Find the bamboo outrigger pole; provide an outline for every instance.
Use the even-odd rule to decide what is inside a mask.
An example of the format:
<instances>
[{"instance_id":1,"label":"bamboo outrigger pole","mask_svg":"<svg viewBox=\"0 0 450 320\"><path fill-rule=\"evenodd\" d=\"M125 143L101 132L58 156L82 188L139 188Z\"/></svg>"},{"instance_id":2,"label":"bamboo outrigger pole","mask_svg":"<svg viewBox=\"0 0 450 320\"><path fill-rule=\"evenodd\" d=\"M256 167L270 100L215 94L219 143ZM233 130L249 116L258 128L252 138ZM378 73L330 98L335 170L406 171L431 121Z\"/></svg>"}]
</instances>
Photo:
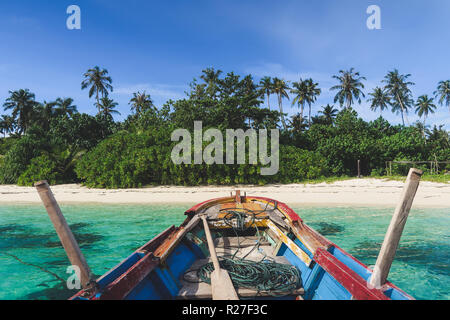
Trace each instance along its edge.
<instances>
[{"instance_id":1,"label":"bamboo outrigger pole","mask_svg":"<svg viewBox=\"0 0 450 320\"><path fill-rule=\"evenodd\" d=\"M381 288L386 283L389 272L396 253L397 248L407 219L423 172L415 168L411 168L408 175L401 197L401 201L398 203L386 234L379 254L374 269L372 276L369 284L376 288Z\"/></svg>"},{"instance_id":2,"label":"bamboo outrigger pole","mask_svg":"<svg viewBox=\"0 0 450 320\"><path fill-rule=\"evenodd\" d=\"M92 274L84 256L83 255L74 236L69 227L51 190L47 182L48 181L41 181L34 184L52 222L60 240L72 265L80 268L80 277L81 285L85 290L91 286Z\"/></svg>"}]
</instances>

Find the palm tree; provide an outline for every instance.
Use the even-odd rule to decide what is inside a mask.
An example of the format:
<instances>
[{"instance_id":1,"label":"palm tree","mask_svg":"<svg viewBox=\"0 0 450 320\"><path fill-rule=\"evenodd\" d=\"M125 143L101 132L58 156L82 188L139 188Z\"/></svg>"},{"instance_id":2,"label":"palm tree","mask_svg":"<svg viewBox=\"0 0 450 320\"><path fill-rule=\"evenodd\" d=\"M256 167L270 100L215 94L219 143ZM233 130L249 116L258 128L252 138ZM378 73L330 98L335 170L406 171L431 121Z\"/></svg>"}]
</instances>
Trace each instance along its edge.
<instances>
[{"instance_id":1,"label":"palm tree","mask_svg":"<svg viewBox=\"0 0 450 320\"><path fill-rule=\"evenodd\" d=\"M6 126L4 122L2 121L4 120L0 120L0 134L2 134L5 136L2 138L6 138Z\"/></svg>"},{"instance_id":2,"label":"palm tree","mask_svg":"<svg viewBox=\"0 0 450 320\"><path fill-rule=\"evenodd\" d=\"M450 110L450 80L445 80L447 81L440 81L438 85L437 91L433 92L437 99L438 97L439 99L439 104L441 105L445 104L449 109Z\"/></svg>"},{"instance_id":3,"label":"palm tree","mask_svg":"<svg viewBox=\"0 0 450 320\"><path fill-rule=\"evenodd\" d=\"M321 95L321 90L322 89L318 88L318 83L314 83L313 79L308 79L304 81L306 81L307 91L306 102L308 103L309 107L309 126L311 126L311 104L315 102L317 100L317 96Z\"/></svg>"},{"instance_id":4,"label":"palm tree","mask_svg":"<svg viewBox=\"0 0 450 320\"><path fill-rule=\"evenodd\" d=\"M403 126L405 123L405 118L407 123L408 125L409 123L407 116L408 109L413 103L411 91L409 88L410 85L414 85L415 84L406 80L412 75L409 74L401 75L396 68L394 71L390 71L385 77L383 81L386 85L385 89L386 89L391 99L392 111L395 112L401 112Z\"/></svg>"},{"instance_id":5,"label":"palm tree","mask_svg":"<svg viewBox=\"0 0 450 320\"><path fill-rule=\"evenodd\" d=\"M221 70L217 70L217 71L213 68L208 68L204 70L203 71L203 75L200 76L201 79L204 80L205 83L210 84L217 83L222 72Z\"/></svg>"},{"instance_id":6,"label":"palm tree","mask_svg":"<svg viewBox=\"0 0 450 320\"><path fill-rule=\"evenodd\" d=\"M9 91L10 97L7 98L4 104L4 110L12 110L12 115L13 119L17 119L17 125L20 134L26 132L31 123L33 115L34 107L36 106L35 95L27 89L21 89L17 91Z\"/></svg>"},{"instance_id":7,"label":"palm tree","mask_svg":"<svg viewBox=\"0 0 450 320\"><path fill-rule=\"evenodd\" d=\"M308 97L308 87L307 82L303 80L300 78L299 82L293 82L293 88L289 91L293 94L295 94L294 101L293 99L292 105L298 104L297 105L301 108L299 116L303 120L304 106L307 101Z\"/></svg>"},{"instance_id":8,"label":"palm tree","mask_svg":"<svg viewBox=\"0 0 450 320\"><path fill-rule=\"evenodd\" d=\"M3 120L5 125L6 133L12 133L15 131L16 127L16 123L13 117L11 116L3 116Z\"/></svg>"},{"instance_id":9,"label":"palm tree","mask_svg":"<svg viewBox=\"0 0 450 320\"><path fill-rule=\"evenodd\" d=\"M273 90L278 96L278 100L279 108L281 116L281 119L284 129L287 130L287 127L283 112L282 101L283 98L287 98L289 101L289 96L287 92L288 89L289 91L289 86L288 86L286 81L282 79L276 78L274 78L273 81L274 88Z\"/></svg>"},{"instance_id":10,"label":"palm tree","mask_svg":"<svg viewBox=\"0 0 450 320\"><path fill-rule=\"evenodd\" d=\"M273 83L271 77L266 76L261 79L259 86L262 91L267 97L268 108L270 111L270 96L273 92L274 94L273 87Z\"/></svg>"},{"instance_id":11,"label":"palm tree","mask_svg":"<svg viewBox=\"0 0 450 320\"><path fill-rule=\"evenodd\" d=\"M327 123L332 124L333 124L335 118L338 112L338 110L333 107L335 106L330 106L328 103L327 106L323 107L322 106L322 110L318 112L326 121Z\"/></svg>"},{"instance_id":12,"label":"palm tree","mask_svg":"<svg viewBox=\"0 0 450 320\"><path fill-rule=\"evenodd\" d=\"M11 116L5 115L4 114L0 120L0 131L4 136L4 138L6 138L6 134L13 132L15 124L14 118Z\"/></svg>"},{"instance_id":13,"label":"palm tree","mask_svg":"<svg viewBox=\"0 0 450 320\"><path fill-rule=\"evenodd\" d=\"M35 107L34 109L32 121L45 129L48 129L50 124L51 119L53 118L56 113L55 111L56 101L52 102L49 102L45 101L42 103L38 103Z\"/></svg>"},{"instance_id":14,"label":"palm tree","mask_svg":"<svg viewBox=\"0 0 450 320\"><path fill-rule=\"evenodd\" d=\"M41 114L42 119L46 120L50 120L55 114L55 106L57 105L56 101L50 102L44 101L43 103L39 103L36 107L36 111L37 111L40 116Z\"/></svg>"},{"instance_id":15,"label":"palm tree","mask_svg":"<svg viewBox=\"0 0 450 320\"><path fill-rule=\"evenodd\" d=\"M112 79L108 75L108 71L105 69L101 70L97 65L93 68L88 70L84 75L84 79L82 83L82 89L87 89L90 85L89 95L90 99L95 93L96 95L97 107L100 103L100 98L99 93L104 98L108 96L108 91L113 91L112 83Z\"/></svg>"},{"instance_id":16,"label":"palm tree","mask_svg":"<svg viewBox=\"0 0 450 320\"><path fill-rule=\"evenodd\" d=\"M346 102L346 108L350 108L353 103L353 99L356 99L361 104L361 96L365 98L365 96L361 89L364 89L364 84L361 82L367 78L360 76L359 72L354 72L354 67L347 71L339 70L340 75L334 75L333 78L339 80L340 84L332 87L330 90L339 90L334 99L335 104L338 100L342 108Z\"/></svg>"},{"instance_id":17,"label":"palm tree","mask_svg":"<svg viewBox=\"0 0 450 320\"><path fill-rule=\"evenodd\" d=\"M218 84L220 80L219 78L222 73L221 69L216 71L214 68L208 68L205 70L203 70L203 75L199 76L207 85L206 89L206 93L212 97L216 96Z\"/></svg>"},{"instance_id":18,"label":"palm tree","mask_svg":"<svg viewBox=\"0 0 450 320\"><path fill-rule=\"evenodd\" d=\"M425 128L425 122L428 115L435 112L434 109L436 109L436 105L433 102L433 98L429 98L427 95L423 95L418 98L418 99L415 105L416 106L416 110L415 110L419 117L424 117L424 119L423 124Z\"/></svg>"},{"instance_id":19,"label":"palm tree","mask_svg":"<svg viewBox=\"0 0 450 320\"><path fill-rule=\"evenodd\" d=\"M450 148L450 135L448 131L444 129L443 130L444 125L440 125L438 128L435 124L431 132L429 132L428 136L428 140L434 144L437 145L441 145L442 148Z\"/></svg>"},{"instance_id":20,"label":"palm tree","mask_svg":"<svg viewBox=\"0 0 450 320\"><path fill-rule=\"evenodd\" d=\"M59 98L56 100L56 104L57 108L55 109L55 113L58 115L68 115L70 118L74 113L78 113L77 108L73 103L74 100L71 98Z\"/></svg>"},{"instance_id":21,"label":"palm tree","mask_svg":"<svg viewBox=\"0 0 450 320\"><path fill-rule=\"evenodd\" d=\"M119 104L115 102L107 97L104 97L100 99L100 103L96 104L99 110L99 114L101 115L105 118L111 118L113 113L114 114L119 114L121 113L116 110L114 110L118 105Z\"/></svg>"},{"instance_id":22,"label":"palm tree","mask_svg":"<svg viewBox=\"0 0 450 320\"><path fill-rule=\"evenodd\" d=\"M290 122L290 126L294 132L298 134L304 132L308 127L308 125L306 121L300 114L297 114L293 116L291 121L288 122Z\"/></svg>"},{"instance_id":23,"label":"palm tree","mask_svg":"<svg viewBox=\"0 0 450 320\"><path fill-rule=\"evenodd\" d=\"M414 126L420 133L424 139L426 144L426 136L430 134L429 125L425 125L425 124L419 121L417 121L414 125Z\"/></svg>"},{"instance_id":24,"label":"palm tree","mask_svg":"<svg viewBox=\"0 0 450 320\"><path fill-rule=\"evenodd\" d=\"M138 91L137 93L133 93L133 97L130 101L129 103L131 106L131 110L136 111L134 112L138 115L154 107L153 102L150 95L147 95L145 91L142 94Z\"/></svg>"},{"instance_id":25,"label":"palm tree","mask_svg":"<svg viewBox=\"0 0 450 320\"><path fill-rule=\"evenodd\" d=\"M383 110L387 109L391 102L388 92L384 89L377 87L376 87L373 92L368 94L373 98L367 100L369 101L367 102L371 102L371 107L370 105L371 110L375 112L378 108L380 111L380 117L381 115Z\"/></svg>"}]
</instances>

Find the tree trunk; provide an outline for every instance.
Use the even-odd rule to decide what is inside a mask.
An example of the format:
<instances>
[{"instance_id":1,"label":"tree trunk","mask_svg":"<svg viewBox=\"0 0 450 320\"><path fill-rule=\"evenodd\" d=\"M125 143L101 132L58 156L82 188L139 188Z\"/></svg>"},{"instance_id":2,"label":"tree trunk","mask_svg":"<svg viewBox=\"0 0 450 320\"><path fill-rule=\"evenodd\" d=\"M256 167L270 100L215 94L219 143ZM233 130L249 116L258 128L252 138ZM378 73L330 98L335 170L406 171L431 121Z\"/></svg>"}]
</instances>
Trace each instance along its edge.
<instances>
[{"instance_id":1,"label":"tree trunk","mask_svg":"<svg viewBox=\"0 0 450 320\"><path fill-rule=\"evenodd\" d=\"M303 122L303 118L304 108L304 103L302 103L301 106L301 122Z\"/></svg>"},{"instance_id":2,"label":"tree trunk","mask_svg":"<svg viewBox=\"0 0 450 320\"><path fill-rule=\"evenodd\" d=\"M268 92L267 96L268 108L270 112L270 95Z\"/></svg>"},{"instance_id":3,"label":"tree trunk","mask_svg":"<svg viewBox=\"0 0 450 320\"><path fill-rule=\"evenodd\" d=\"M423 137L425 140L425 144L426 142L425 130L426 126L425 128L426 118L428 116L424 115L423 127L422 132Z\"/></svg>"},{"instance_id":4,"label":"tree trunk","mask_svg":"<svg viewBox=\"0 0 450 320\"><path fill-rule=\"evenodd\" d=\"M279 107L281 115L281 119L284 129L287 130L286 122L285 122L283 110L282 105L282 100L281 93L278 98L279 102Z\"/></svg>"},{"instance_id":5,"label":"tree trunk","mask_svg":"<svg viewBox=\"0 0 450 320\"><path fill-rule=\"evenodd\" d=\"M406 120L406 121L409 127L409 122L407 116L405 112L405 110L402 99L399 96L397 92L397 98L400 104L402 112L402 117L403 125L405 125L404 120L405 118Z\"/></svg>"},{"instance_id":6,"label":"tree trunk","mask_svg":"<svg viewBox=\"0 0 450 320\"><path fill-rule=\"evenodd\" d=\"M311 127L311 104L309 104L309 127Z\"/></svg>"},{"instance_id":7,"label":"tree trunk","mask_svg":"<svg viewBox=\"0 0 450 320\"><path fill-rule=\"evenodd\" d=\"M96 97L97 103L98 113L100 113L99 99L98 88L96 90Z\"/></svg>"}]
</instances>

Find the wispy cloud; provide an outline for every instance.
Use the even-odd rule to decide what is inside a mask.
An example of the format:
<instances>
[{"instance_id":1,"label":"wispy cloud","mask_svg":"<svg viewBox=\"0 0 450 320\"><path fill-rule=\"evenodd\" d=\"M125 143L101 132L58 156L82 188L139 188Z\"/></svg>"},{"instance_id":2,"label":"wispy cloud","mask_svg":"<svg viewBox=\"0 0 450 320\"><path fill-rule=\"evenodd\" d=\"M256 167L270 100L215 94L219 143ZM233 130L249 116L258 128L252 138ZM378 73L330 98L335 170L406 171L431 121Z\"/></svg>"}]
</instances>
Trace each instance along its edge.
<instances>
[{"instance_id":1,"label":"wispy cloud","mask_svg":"<svg viewBox=\"0 0 450 320\"><path fill-rule=\"evenodd\" d=\"M320 82L331 83L332 81L331 75L323 73L318 72L308 71L303 72L291 70L279 63L262 63L260 64L256 64L252 66L247 67L245 70L246 73L249 73L257 77L269 76L282 78L289 81L297 81L301 78L312 78L315 80Z\"/></svg>"},{"instance_id":2,"label":"wispy cloud","mask_svg":"<svg viewBox=\"0 0 450 320\"><path fill-rule=\"evenodd\" d=\"M144 83L140 84L124 85L117 87L114 91L114 93L120 95L131 95L136 92L142 92L144 91L154 97L167 100L170 99L174 100L181 99L185 96L184 91L186 90L186 86L177 85L159 84L155 84Z\"/></svg>"}]
</instances>

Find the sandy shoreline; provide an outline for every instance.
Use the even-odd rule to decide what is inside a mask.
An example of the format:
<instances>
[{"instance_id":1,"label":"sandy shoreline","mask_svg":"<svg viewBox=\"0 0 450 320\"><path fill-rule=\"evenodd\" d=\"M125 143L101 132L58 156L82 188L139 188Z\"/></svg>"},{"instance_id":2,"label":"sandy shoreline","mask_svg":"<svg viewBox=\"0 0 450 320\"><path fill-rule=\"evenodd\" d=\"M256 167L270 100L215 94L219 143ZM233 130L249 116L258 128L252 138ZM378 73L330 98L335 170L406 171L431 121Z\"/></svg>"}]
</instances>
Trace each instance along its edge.
<instances>
[{"instance_id":1,"label":"sandy shoreline","mask_svg":"<svg viewBox=\"0 0 450 320\"><path fill-rule=\"evenodd\" d=\"M114 190L96 189L90 189L76 184L53 186L52 189L58 202L63 203L89 203L122 204L190 203L198 203L210 199L229 195L231 191L238 189L245 191L248 195L263 196L269 197L291 205L312 205L335 206L345 205L356 206L395 206L400 196L403 186L403 182L377 179L353 179L355 180L339 181L334 183L277 185L259 186L225 186L185 187L163 186L135 189ZM450 185L441 183L421 182L414 203L416 207L450 207ZM38 195L35 189L31 187L21 187L9 185L0 185L0 203L41 203Z\"/></svg>"}]
</instances>

